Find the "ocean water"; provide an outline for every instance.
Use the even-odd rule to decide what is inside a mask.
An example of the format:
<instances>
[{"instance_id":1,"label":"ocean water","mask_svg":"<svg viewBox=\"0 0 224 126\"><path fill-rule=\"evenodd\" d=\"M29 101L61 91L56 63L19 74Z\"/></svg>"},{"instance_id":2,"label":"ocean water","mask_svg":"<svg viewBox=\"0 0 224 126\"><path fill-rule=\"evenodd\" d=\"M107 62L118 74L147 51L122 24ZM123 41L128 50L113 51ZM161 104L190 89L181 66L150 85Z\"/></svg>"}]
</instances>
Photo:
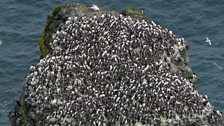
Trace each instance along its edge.
<instances>
[{"instance_id":1,"label":"ocean water","mask_svg":"<svg viewBox=\"0 0 224 126\"><path fill-rule=\"evenodd\" d=\"M41 32L43 30L47 15L51 12L53 8L67 2L77 2L85 4L89 6L93 3L97 4L99 7L110 10L115 10L119 12L124 8L131 7L133 6L139 9L144 9L146 15L157 23L173 31L177 36L184 37L190 47L189 51L190 65L194 73L198 76L197 88L201 93L207 95L214 106L221 111L224 112L224 14L224 0L177 0L179 1L171 0L98 0L21 0L0 0L0 79L0 126L5 126L9 125L8 117L8 112L12 110L22 91L24 82L30 66L37 63L39 59L39 50L38 43ZM205 37L207 37L211 40L212 44L211 46L205 43Z\"/></svg>"}]
</instances>

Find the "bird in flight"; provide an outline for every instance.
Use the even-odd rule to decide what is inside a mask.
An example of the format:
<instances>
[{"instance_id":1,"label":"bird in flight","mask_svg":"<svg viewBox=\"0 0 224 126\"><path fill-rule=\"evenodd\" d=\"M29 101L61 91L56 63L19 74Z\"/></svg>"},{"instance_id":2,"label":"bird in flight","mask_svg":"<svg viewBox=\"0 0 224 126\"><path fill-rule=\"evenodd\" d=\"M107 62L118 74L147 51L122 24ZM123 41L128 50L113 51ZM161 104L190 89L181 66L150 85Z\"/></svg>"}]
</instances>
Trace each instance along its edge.
<instances>
[{"instance_id":1,"label":"bird in flight","mask_svg":"<svg viewBox=\"0 0 224 126\"><path fill-rule=\"evenodd\" d=\"M211 41L207 36L205 42L209 44L211 46L212 45Z\"/></svg>"}]
</instances>

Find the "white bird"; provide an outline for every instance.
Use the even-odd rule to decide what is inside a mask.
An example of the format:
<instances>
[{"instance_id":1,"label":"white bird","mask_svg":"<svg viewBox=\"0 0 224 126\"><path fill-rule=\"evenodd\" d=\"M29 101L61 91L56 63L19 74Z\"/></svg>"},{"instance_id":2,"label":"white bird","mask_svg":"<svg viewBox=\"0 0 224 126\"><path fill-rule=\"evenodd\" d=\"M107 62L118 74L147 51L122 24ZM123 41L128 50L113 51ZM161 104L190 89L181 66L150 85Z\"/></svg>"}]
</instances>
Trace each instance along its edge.
<instances>
[{"instance_id":1,"label":"white bird","mask_svg":"<svg viewBox=\"0 0 224 126\"><path fill-rule=\"evenodd\" d=\"M144 8L141 9L141 14L144 15Z\"/></svg>"},{"instance_id":2,"label":"white bird","mask_svg":"<svg viewBox=\"0 0 224 126\"><path fill-rule=\"evenodd\" d=\"M98 11L100 10L98 6L94 4L92 4L92 7L90 7L91 10Z\"/></svg>"},{"instance_id":3,"label":"white bird","mask_svg":"<svg viewBox=\"0 0 224 126\"><path fill-rule=\"evenodd\" d=\"M206 41L204 41L210 45L212 45L211 40L207 37L206 36Z\"/></svg>"}]
</instances>

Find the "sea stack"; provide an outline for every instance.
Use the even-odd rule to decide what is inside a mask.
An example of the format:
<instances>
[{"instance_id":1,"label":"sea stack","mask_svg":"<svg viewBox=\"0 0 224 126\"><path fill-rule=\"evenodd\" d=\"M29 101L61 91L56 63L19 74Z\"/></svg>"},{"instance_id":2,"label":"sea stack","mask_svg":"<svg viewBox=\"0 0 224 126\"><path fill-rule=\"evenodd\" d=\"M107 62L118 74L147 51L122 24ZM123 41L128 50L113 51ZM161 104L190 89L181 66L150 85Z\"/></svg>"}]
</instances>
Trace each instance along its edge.
<instances>
[{"instance_id":1,"label":"sea stack","mask_svg":"<svg viewBox=\"0 0 224 126\"><path fill-rule=\"evenodd\" d=\"M174 126L185 126L189 125L196 126L223 126L223 116L215 107L211 105L207 96L201 94L195 89L196 79L188 65L187 46L185 40L176 36L173 32L159 25L146 17L140 12L132 8L126 10L120 13L100 9L96 11L90 8L80 4L67 4L56 9L48 18L47 25L40 39L41 57L40 61L35 65L31 66L24 87L23 93L14 110L9 115L13 126L28 125L35 125L39 126L46 125L58 126L62 125L67 126Z\"/></svg>"}]
</instances>

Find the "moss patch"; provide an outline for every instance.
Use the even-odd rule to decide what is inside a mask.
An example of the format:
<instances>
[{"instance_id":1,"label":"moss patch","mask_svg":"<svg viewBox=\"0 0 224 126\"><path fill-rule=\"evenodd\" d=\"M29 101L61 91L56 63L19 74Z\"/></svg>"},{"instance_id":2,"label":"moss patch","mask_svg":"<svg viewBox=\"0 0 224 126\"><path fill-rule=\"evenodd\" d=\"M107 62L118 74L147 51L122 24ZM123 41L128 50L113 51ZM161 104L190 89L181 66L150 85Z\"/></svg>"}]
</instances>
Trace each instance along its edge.
<instances>
[{"instance_id":1,"label":"moss patch","mask_svg":"<svg viewBox=\"0 0 224 126\"><path fill-rule=\"evenodd\" d=\"M45 44L45 32L43 31L40 38L39 42L39 46L41 51L41 57L45 57L48 53L49 52L48 49Z\"/></svg>"},{"instance_id":2,"label":"moss patch","mask_svg":"<svg viewBox=\"0 0 224 126\"><path fill-rule=\"evenodd\" d=\"M134 19L143 20L141 19L148 20L150 19L143 14L136 8L135 7L131 7L129 8L128 8L122 11L121 14L123 14L125 16L130 16Z\"/></svg>"},{"instance_id":3,"label":"moss patch","mask_svg":"<svg viewBox=\"0 0 224 126\"><path fill-rule=\"evenodd\" d=\"M24 95L22 95L19 102L18 107L19 112L21 115L21 120L23 121L22 124L26 126L33 126L34 125L30 119L28 118L26 109L24 108L26 108L24 100Z\"/></svg>"},{"instance_id":4,"label":"moss patch","mask_svg":"<svg viewBox=\"0 0 224 126\"><path fill-rule=\"evenodd\" d=\"M58 6L60 7L57 7L52 11L51 16L50 14L47 18L47 21L43 32L42 33L39 41L39 45L41 53L41 58L45 57L50 51L51 49L49 43L53 42L52 41L52 36L57 30L61 22L60 15L59 17L59 12L62 10L63 6Z\"/></svg>"},{"instance_id":5,"label":"moss patch","mask_svg":"<svg viewBox=\"0 0 224 126\"><path fill-rule=\"evenodd\" d=\"M29 119L26 109L26 107L24 99L24 95L21 96L19 101L17 101L17 103L15 107L15 111L14 114L17 114L15 116L10 118L9 121L10 119L11 126L15 126L19 125L24 126L34 126L34 122L30 119ZM17 122L18 119L16 118L19 118L19 122Z\"/></svg>"},{"instance_id":6,"label":"moss patch","mask_svg":"<svg viewBox=\"0 0 224 126\"><path fill-rule=\"evenodd\" d=\"M127 9L127 12L131 14L138 14L139 12L139 10L138 9L134 7L131 7Z\"/></svg>"}]
</instances>

